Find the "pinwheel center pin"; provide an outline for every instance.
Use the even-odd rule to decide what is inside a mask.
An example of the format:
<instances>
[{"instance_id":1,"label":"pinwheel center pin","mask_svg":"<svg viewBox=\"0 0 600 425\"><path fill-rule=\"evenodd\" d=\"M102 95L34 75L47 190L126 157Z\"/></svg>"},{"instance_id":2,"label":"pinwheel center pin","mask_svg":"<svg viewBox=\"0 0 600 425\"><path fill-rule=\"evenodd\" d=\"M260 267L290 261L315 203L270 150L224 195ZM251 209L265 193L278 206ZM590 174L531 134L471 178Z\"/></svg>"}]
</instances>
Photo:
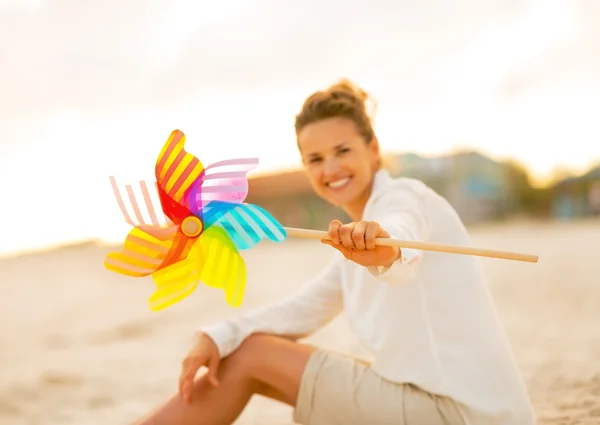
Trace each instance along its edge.
<instances>
[{"instance_id":1,"label":"pinwheel center pin","mask_svg":"<svg viewBox=\"0 0 600 425\"><path fill-rule=\"evenodd\" d=\"M189 237L195 237L199 235L203 229L203 225L200 219L195 216L190 216L185 218L181 224L181 229L184 234Z\"/></svg>"}]
</instances>

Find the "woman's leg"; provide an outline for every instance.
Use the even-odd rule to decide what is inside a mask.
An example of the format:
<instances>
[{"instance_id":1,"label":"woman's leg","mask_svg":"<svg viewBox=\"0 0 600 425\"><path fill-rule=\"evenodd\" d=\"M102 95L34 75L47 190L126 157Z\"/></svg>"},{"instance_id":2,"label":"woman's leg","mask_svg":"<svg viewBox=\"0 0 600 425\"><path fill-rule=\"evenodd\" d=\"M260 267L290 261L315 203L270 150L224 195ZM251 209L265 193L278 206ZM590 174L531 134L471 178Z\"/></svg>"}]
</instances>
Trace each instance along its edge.
<instances>
[{"instance_id":1,"label":"woman's leg","mask_svg":"<svg viewBox=\"0 0 600 425\"><path fill-rule=\"evenodd\" d=\"M177 394L154 411L136 423L136 425L189 425L194 424L209 425L221 425L232 424L241 413L253 394L261 394L294 407L305 365L316 348L271 335L256 334L247 338L235 352L221 361L218 372L219 386L214 388L203 376L195 381L191 405L186 405Z\"/></svg>"}]
</instances>

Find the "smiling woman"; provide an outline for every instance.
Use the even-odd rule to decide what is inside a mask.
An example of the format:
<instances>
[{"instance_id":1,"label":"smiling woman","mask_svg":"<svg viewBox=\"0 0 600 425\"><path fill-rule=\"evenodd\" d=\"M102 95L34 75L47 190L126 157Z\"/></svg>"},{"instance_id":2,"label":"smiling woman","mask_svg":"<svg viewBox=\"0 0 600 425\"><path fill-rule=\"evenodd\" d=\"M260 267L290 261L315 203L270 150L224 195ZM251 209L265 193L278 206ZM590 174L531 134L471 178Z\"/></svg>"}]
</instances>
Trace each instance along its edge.
<instances>
[{"instance_id":1,"label":"smiling woman","mask_svg":"<svg viewBox=\"0 0 600 425\"><path fill-rule=\"evenodd\" d=\"M379 146L365 103L367 95L346 80L308 96L296 118L297 142L312 188L325 200L344 209L354 222L330 221L327 243L338 253L331 264L292 295L280 301L200 329L193 347L183 361L179 382L179 394L137 424L232 424L255 393L294 406L294 422L306 425L388 425L533 425L535 421L527 393L491 298L480 263L475 256L456 256L374 244L377 237L468 246L470 236L450 203L417 179L393 178L381 166ZM345 311L353 331L375 360L371 363L296 341L325 326L340 313ZM196 374L203 365L209 369L206 375L196 379Z\"/></svg>"},{"instance_id":2,"label":"smiling woman","mask_svg":"<svg viewBox=\"0 0 600 425\"><path fill-rule=\"evenodd\" d=\"M343 80L324 91L316 92L305 101L301 111L296 118L295 126L299 148L305 168L315 191L323 198L334 205L344 207L354 220L359 220L364 205L370 194L370 188L375 172L380 168L382 163L379 146L366 105L368 94L347 80Z\"/></svg>"}]
</instances>

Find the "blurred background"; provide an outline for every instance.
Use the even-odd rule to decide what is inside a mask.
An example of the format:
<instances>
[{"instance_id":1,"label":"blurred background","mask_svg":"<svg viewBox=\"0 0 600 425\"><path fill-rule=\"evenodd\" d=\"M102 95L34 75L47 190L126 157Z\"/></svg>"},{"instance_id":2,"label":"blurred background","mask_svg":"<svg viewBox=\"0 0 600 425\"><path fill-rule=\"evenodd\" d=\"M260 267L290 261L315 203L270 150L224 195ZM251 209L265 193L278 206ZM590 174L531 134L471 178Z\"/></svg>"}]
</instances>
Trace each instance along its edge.
<instances>
[{"instance_id":1,"label":"blurred background","mask_svg":"<svg viewBox=\"0 0 600 425\"><path fill-rule=\"evenodd\" d=\"M191 297L161 313L149 312L146 301L154 289L151 279L128 279L104 270L103 256L122 242L127 232L107 178L113 174L123 181L153 178L155 156L173 129L181 129L187 136L186 148L206 164L234 157L259 157L260 165L251 175L249 201L265 207L285 226L324 229L330 220L344 214L314 196L302 171L292 121L307 96L343 77L351 78L378 101L374 122L391 174L422 179L452 203L472 232L474 245L538 254L539 264L482 259L497 306L524 375L541 424L600 424L600 265L595 255L600 239L600 2L596 0L375 0L319 1L231 0L221 4L200 0L107 0L89 3L72 0L0 0L0 178L3 194L0 247L0 424L127 424L176 391L179 366L197 327L288 295L326 264L334 253L315 241L288 240L281 246L265 242L244 254L249 270L246 300L240 310L228 309L219 290L200 286ZM309 338L313 342L356 355L367 356L341 317ZM290 408L256 397L237 423L242 424L291 424Z\"/></svg>"}]
</instances>

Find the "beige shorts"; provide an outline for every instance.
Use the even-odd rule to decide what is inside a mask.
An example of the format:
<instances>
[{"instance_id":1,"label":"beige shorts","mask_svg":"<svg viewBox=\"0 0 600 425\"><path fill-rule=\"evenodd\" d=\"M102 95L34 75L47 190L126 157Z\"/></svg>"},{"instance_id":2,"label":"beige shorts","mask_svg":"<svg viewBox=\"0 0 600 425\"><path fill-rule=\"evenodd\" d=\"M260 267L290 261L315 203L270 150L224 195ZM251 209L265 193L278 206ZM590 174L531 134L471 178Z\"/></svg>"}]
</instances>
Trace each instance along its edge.
<instances>
[{"instance_id":1,"label":"beige shorts","mask_svg":"<svg viewBox=\"0 0 600 425\"><path fill-rule=\"evenodd\" d=\"M294 422L305 425L465 425L454 402L448 398L431 395L410 384L398 384L385 380L373 372L368 364L340 354L317 350L308 361L302 377L294 417Z\"/></svg>"}]
</instances>

